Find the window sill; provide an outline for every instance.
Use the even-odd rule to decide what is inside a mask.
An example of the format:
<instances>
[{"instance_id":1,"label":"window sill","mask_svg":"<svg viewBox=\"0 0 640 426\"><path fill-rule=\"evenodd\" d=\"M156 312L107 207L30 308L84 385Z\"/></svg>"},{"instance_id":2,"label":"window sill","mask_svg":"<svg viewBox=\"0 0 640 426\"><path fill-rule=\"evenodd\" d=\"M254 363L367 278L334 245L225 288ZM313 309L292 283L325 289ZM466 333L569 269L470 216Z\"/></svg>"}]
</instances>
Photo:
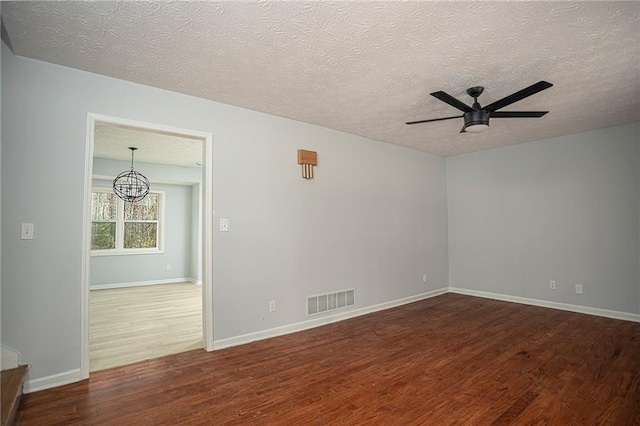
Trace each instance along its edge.
<instances>
[{"instance_id":1,"label":"window sill","mask_svg":"<svg viewBox=\"0 0 640 426\"><path fill-rule=\"evenodd\" d=\"M137 255L160 254L164 254L164 250L158 249L129 249L127 250L93 250L89 253L91 257L112 256L122 256Z\"/></svg>"}]
</instances>

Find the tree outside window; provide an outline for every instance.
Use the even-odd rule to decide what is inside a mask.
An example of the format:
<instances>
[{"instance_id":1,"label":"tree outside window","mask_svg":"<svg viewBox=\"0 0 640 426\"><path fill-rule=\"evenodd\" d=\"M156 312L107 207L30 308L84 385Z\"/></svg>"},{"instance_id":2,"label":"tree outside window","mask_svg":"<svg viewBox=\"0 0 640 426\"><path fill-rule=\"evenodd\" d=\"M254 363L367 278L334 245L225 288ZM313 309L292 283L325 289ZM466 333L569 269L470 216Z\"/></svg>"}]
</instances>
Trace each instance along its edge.
<instances>
[{"instance_id":1,"label":"tree outside window","mask_svg":"<svg viewBox=\"0 0 640 426\"><path fill-rule=\"evenodd\" d=\"M118 254L146 252L160 250L160 224L162 201L162 192L152 192L140 202L136 203L124 202L110 191L95 188L92 195L92 216L91 249L94 254Z\"/></svg>"},{"instance_id":2,"label":"tree outside window","mask_svg":"<svg viewBox=\"0 0 640 426\"><path fill-rule=\"evenodd\" d=\"M114 193L98 192L92 192L92 231L91 250L107 250L116 248L116 225L118 206L118 200Z\"/></svg>"}]
</instances>

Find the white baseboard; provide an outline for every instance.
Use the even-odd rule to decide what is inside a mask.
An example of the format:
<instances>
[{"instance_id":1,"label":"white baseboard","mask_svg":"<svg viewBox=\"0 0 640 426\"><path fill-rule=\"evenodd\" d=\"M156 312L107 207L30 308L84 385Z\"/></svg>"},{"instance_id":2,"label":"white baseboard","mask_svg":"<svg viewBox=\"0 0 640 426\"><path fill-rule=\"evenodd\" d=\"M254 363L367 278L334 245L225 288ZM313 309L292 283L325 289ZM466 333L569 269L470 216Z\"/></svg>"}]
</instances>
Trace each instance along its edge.
<instances>
[{"instance_id":1,"label":"white baseboard","mask_svg":"<svg viewBox=\"0 0 640 426\"><path fill-rule=\"evenodd\" d=\"M313 328L360 316L379 311L434 297L448 292L448 288L444 288L436 290L363 308L348 311L344 311L332 315L311 319L304 321L270 329L219 340L214 340L214 350L222 349L288 334Z\"/></svg>"},{"instance_id":2,"label":"white baseboard","mask_svg":"<svg viewBox=\"0 0 640 426\"><path fill-rule=\"evenodd\" d=\"M74 369L62 373L31 380L28 373L23 389L24 393L29 393L47 389L64 385L82 380L80 369Z\"/></svg>"},{"instance_id":3,"label":"white baseboard","mask_svg":"<svg viewBox=\"0 0 640 426\"><path fill-rule=\"evenodd\" d=\"M192 278L174 278L170 279L160 280L142 281L138 282L116 283L90 286L90 290L96 290L109 289L120 288L133 287L155 285L169 284L173 283L186 282L190 282L195 284Z\"/></svg>"},{"instance_id":4,"label":"white baseboard","mask_svg":"<svg viewBox=\"0 0 640 426\"><path fill-rule=\"evenodd\" d=\"M275 328L225 339L214 341L214 350L222 349L243 344L313 328L351 318L399 306L410 303L444 294L448 292L448 288L444 288L368 307L340 313L320 318L316 318L298 323ZM66 372L31 380L28 375L24 385L24 392L29 393L69 384L83 380L81 369L74 369Z\"/></svg>"},{"instance_id":5,"label":"white baseboard","mask_svg":"<svg viewBox=\"0 0 640 426\"><path fill-rule=\"evenodd\" d=\"M447 287L400 299L349 311L343 311L335 314L261 331L214 341L213 349L218 350L318 327L344 320L430 298L447 293L454 293L497 300L562 310L636 322L640 322L640 314L636 314L562 303L480 291L451 287ZM61 373L32 380L27 375L27 380L24 385L24 392L28 393L55 387L83 380L80 368ZM5 349L3 346L3 367L4 368ZM175 282L175 279L168 282Z\"/></svg>"},{"instance_id":6,"label":"white baseboard","mask_svg":"<svg viewBox=\"0 0 640 426\"><path fill-rule=\"evenodd\" d=\"M1 348L1 370L5 370L18 367L19 365L19 353L15 350L6 346L2 345Z\"/></svg>"},{"instance_id":7,"label":"white baseboard","mask_svg":"<svg viewBox=\"0 0 640 426\"><path fill-rule=\"evenodd\" d=\"M640 314L622 312L571 304L514 296L481 291L450 287L449 292L454 293L479 297L503 301L519 303L529 305L549 308L573 312L586 314L610 318L636 322L640 322Z\"/></svg>"},{"instance_id":8,"label":"white baseboard","mask_svg":"<svg viewBox=\"0 0 640 426\"><path fill-rule=\"evenodd\" d=\"M188 281L195 285L201 286L202 285L202 281L201 280L197 280L193 278L189 278Z\"/></svg>"}]
</instances>

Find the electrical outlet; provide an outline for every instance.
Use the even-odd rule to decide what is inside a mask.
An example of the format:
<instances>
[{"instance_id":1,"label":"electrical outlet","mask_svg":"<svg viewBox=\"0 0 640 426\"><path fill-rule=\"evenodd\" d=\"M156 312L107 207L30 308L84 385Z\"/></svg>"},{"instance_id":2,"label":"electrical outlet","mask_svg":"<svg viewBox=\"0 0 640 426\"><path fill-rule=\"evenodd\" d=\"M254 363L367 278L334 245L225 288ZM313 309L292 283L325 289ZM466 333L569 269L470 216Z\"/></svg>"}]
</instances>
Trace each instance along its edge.
<instances>
[{"instance_id":1,"label":"electrical outlet","mask_svg":"<svg viewBox=\"0 0 640 426\"><path fill-rule=\"evenodd\" d=\"M557 286L556 288L556 281L552 280L549 283L549 288L552 290L556 290Z\"/></svg>"},{"instance_id":2,"label":"electrical outlet","mask_svg":"<svg viewBox=\"0 0 640 426\"><path fill-rule=\"evenodd\" d=\"M423 274L422 279L423 283L426 284L427 282L427 274L425 274L427 273Z\"/></svg>"},{"instance_id":3,"label":"electrical outlet","mask_svg":"<svg viewBox=\"0 0 640 426\"><path fill-rule=\"evenodd\" d=\"M583 286L580 284L575 284L575 293L579 295L582 295L583 293Z\"/></svg>"},{"instance_id":4,"label":"electrical outlet","mask_svg":"<svg viewBox=\"0 0 640 426\"><path fill-rule=\"evenodd\" d=\"M33 240L34 238L34 224L32 223L22 223L21 232L21 239L24 240Z\"/></svg>"},{"instance_id":5,"label":"electrical outlet","mask_svg":"<svg viewBox=\"0 0 640 426\"><path fill-rule=\"evenodd\" d=\"M276 302L277 301L273 300L269 302L269 312L275 312L276 310Z\"/></svg>"},{"instance_id":6,"label":"electrical outlet","mask_svg":"<svg viewBox=\"0 0 640 426\"><path fill-rule=\"evenodd\" d=\"M171 266L172 265L168 264L166 266L166 271L171 271Z\"/></svg>"}]
</instances>

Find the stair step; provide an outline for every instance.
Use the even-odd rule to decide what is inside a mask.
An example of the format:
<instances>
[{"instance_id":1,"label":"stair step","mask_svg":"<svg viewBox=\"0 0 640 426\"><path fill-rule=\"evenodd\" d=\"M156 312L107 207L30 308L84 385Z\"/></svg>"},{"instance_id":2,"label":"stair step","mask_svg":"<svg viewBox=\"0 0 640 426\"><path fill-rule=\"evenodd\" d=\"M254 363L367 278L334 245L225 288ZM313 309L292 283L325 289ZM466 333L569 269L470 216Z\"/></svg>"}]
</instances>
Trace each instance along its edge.
<instances>
[{"instance_id":1,"label":"stair step","mask_svg":"<svg viewBox=\"0 0 640 426\"><path fill-rule=\"evenodd\" d=\"M9 426L13 423L22 395L23 383L28 370L28 366L24 365L18 367L1 371L1 426Z\"/></svg>"}]
</instances>

